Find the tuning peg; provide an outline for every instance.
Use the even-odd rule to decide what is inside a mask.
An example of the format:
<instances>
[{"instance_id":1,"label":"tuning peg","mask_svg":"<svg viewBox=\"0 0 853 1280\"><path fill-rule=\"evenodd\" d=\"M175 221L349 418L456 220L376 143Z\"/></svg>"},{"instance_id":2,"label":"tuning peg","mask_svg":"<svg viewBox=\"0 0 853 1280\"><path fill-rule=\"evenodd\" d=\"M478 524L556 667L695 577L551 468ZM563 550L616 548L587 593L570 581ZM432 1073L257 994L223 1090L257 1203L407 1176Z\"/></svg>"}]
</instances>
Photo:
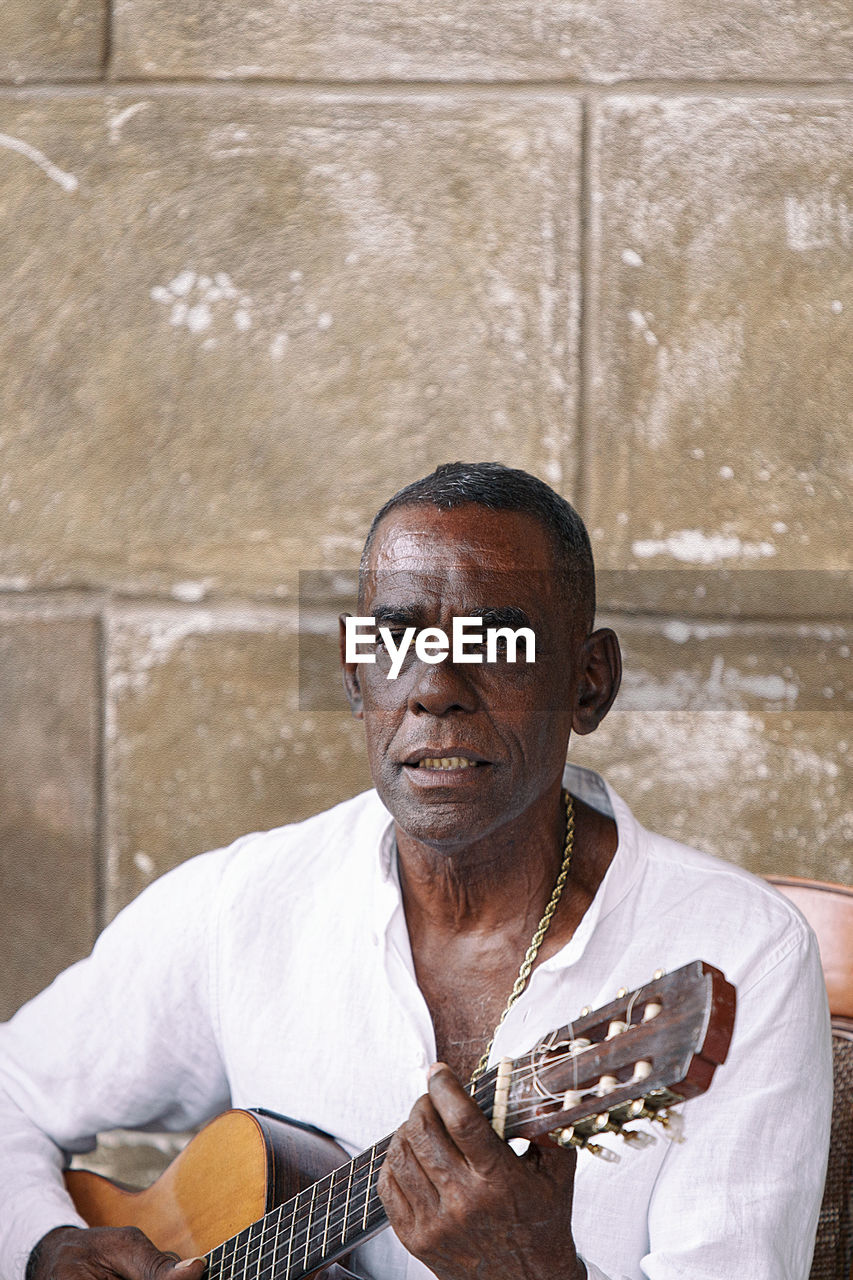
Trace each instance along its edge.
<instances>
[{"instance_id":1,"label":"tuning peg","mask_svg":"<svg viewBox=\"0 0 853 1280\"><path fill-rule=\"evenodd\" d=\"M659 1111L646 1105L646 1099L637 1099L629 1104L626 1123L634 1120L645 1119L650 1121L658 1118Z\"/></svg>"},{"instance_id":2,"label":"tuning peg","mask_svg":"<svg viewBox=\"0 0 853 1280\"><path fill-rule=\"evenodd\" d=\"M570 1146L579 1148L584 1146L585 1142L585 1138L580 1138L575 1135L573 1127L567 1127L557 1130L551 1131L550 1136L554 1142L561 1147L568 1147Z\"/></svg>"},{"instance_id":3,"label":"tuning peg","mask_svg":"<svg viewBox=\"0 0 853 1280\"><path fill-rule=\"evenodd\" d=\"M654 971L653 976L653 980L657 980L661 979L664 975L664 970L661 968L659 968Z\"/></svg>"},{"instance_id":4,"label":"tuning peg","mask_svg":"<svg viewBox=\"0 0 853 1280\"><path fill-rule=\"evenodd\" d=\"M584 1149L594 1156L607 1162L616 1163L620 1161L620 1156L612 1150L593 1143L586 1143Z\"/></svg>"},{"instance_id":5,"label":"tuning peg","mask_svg":"<svg viewBox=\"0 0 853 1280\"><path fill-rule=\"evenodd\" d=\"M632 1082L640 1082L648 1078L652 1073L652 1064L646 1060L638 1060L635 1064L634 1071L632 1077Z\"/></svg>"},{"instance_id":6,"label":"tuning peg","mask_svg":"<svg viewBox=\"0 0 853 1280\"><path fill-rule=\"evenodd\" d=\"M639 1149L647 1148L656 1143L656 1139L655 1135L644 1130L633 1130L623 1129L621 1135L626 1142Z\"/></svg>"},{"instance_id":7,"label":"tuning peg","mask_svg":"<svg viewBox=\"0 0 853 1280\"><path fill-rule=\"evenodd\" d=\"M665 1109L660 1109L651 1118L664 1128L666 1136L674 1143L680 1143L684 1141L684 1123L682 1115Z\"/></svg>"},{"instance_id":8,"label":"tuning peg","mask_svg":"<svg viewBox=\"0 0 853 1280\"><path fill-rule=\"evenodd\" d=\"M609 1040L624 1033L628 1028L628 1023L618 1020L612 1020L609 1024L606 1039Z\"/></svg>"},{"instance_id":9,"label":"tuning peg","mask_svg":"<svg viewBox=\"0 0 853 1280\"><path fill-rule=\"evenodd\" d=\"M642 1019L644 1023L652 1020L660 1014L662 1007L659 1002L649 1002L645 1005Z\"/></svg>"},{"instance_id":10,"label":"tuning peg","mask_svg":"<svg viewBox=\"0 0 853 1280\"><path fill-rule=\"evenodd\" d=\"M618 999L623 999L628 993L628 989L625 987L621 987L617 990L616 997Z\"/></svg>"},{"instance_id":11,"label":"tuning peg","mask_svg":"<svg viewBox=\"0 0 853 1280\"><path fill-rule=\"evenodd\" d=\"M619 1088L620 1083L617 1077L612 1075L602 1075L599 1080L597 1091L598 1096L605 1096Z\"/></svg>"},{"instance_id":12,"label":"tuning peg","mask_svg":"<svg viewBox=\"0 0 853 1280\"><path fill-rule=\"evenodd\" d=\"M591 1006L587 1005L582 1008L579 1015L582 1018L588 1016L591 1012Z\"/></svg>"}]
</instances>

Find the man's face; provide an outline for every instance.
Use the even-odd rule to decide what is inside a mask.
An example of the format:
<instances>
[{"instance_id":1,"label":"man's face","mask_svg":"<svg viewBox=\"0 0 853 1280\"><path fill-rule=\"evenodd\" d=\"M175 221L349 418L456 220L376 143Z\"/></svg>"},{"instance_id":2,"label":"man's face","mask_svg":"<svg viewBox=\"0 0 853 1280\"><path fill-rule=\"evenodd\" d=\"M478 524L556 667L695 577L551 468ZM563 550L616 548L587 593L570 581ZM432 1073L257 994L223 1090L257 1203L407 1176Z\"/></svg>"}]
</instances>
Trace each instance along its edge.
<instances>
[{"instance_id":1,"label":"man's face","mask_svg":"<svg viewBox=\"0 0 853 1280\"><path fill-rule=\"evenodd\" d=\"M397 678L387 679L388 663L380 648L375 664L359 663L355 669L361 696L370 768L378 793L402 830L425 843L450 850L477 841L524 814L535 802L552 803L564 766L580 672L584 631L555 566L551 538L539 522L525 514L465 505L446 512L427 505L398 509L381 524L374 541L359 609L395 633L395 643L407 627L440 627L450 639L454 617L483 616L484 625L530 626L536 637L535 662L525 663L523 642L513 663L454 664L449 657L434 666L417 659L413 644Z\"/></svg>"}]
</instances>

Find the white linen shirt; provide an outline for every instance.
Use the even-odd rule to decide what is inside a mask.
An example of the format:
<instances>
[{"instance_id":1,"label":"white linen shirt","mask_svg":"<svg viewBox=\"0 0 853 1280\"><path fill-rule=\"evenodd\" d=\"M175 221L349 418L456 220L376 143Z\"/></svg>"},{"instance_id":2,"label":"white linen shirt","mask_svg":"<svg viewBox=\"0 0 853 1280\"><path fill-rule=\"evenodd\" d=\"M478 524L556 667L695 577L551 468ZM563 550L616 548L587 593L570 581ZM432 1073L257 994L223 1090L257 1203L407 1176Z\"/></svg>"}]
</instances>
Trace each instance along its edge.
<instances>
[{"instance_id":1,"label":"white linen shirt","mask_svg":"<svg viewBox=\"0 0 853 1280\"><path fill-rule=\"evenodd\" d=\"M229 848L192 859L154 883L105 930L90 957L65 972L0 1030L0 1276L20 1280L29 1251L46 1232L61 1224L81 1224L60 1183L63 1153L89 1149L97 1132L117 1127L186 1128L228 1107L261 1106L326 1130L353 1156L398 1126L422 1091L436 1051L430 1015L416 983L397 875L393 824L375 792L368 792L302 823L242 838ZM623 1149L617 1165L579 1154L572 1228L591 1280L806 1280L824 1175L831 1095L831 1065L825 993L815 940L797 912L771 888L738 868L643 830L622 801L593 773L568 766L569 789L616 819L620 843L599 891L569 944L540 965L496 1036L491 1060L522 1055L547 1031L651 977L698 958L717 966L737 988L738 1010L730 1054L707 1094L684 1105L685 1141ZM430 1274L387 1230L361 1248L351 1266L375 1280L418 1280Z\"/></svg>"}]
</instances>

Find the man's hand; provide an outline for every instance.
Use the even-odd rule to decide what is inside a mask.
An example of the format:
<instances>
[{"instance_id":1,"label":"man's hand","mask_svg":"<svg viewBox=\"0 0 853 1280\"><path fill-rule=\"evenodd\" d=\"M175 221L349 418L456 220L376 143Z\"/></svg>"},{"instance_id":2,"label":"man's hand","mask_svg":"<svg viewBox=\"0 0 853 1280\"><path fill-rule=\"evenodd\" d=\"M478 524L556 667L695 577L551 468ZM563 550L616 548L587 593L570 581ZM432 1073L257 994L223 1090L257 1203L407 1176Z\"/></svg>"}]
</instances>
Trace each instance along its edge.
<instances>
[{"instance_id":1,"label":"man's hand","mask_svg":"<svg viewBox=\"0 0 853 1280\"><path fill-rule=\"evenodd\" d=\"M46 1234L33 1251L27 1270L27 1280L115 1280L116 1276L124 1280L201 1280L207 1265L206 1258L197 1258L181 1261L176 1255L160 1252L138 1228L97 1228L87 1229L68 1226L57 1228Z\"/></svg>"},{"instance_id":2,"label":"man's hand","mask_svg":"<svg viewBox=\"0 0 853 1280\"><path fill-rule=\"evenodd\" d=\"M534 1145L520 1158L492 1130L488 1121L445 1064L437 1064L431 1071L428 1094L416 1101L409 1118L394 1135L379 1177L378 1190L391 1224L403 1244L442 1280L522 1280L583 1280L587 1271L577 1257L571 1233L571 1216L576 1152Z\"/></svg>"}]
</instances>

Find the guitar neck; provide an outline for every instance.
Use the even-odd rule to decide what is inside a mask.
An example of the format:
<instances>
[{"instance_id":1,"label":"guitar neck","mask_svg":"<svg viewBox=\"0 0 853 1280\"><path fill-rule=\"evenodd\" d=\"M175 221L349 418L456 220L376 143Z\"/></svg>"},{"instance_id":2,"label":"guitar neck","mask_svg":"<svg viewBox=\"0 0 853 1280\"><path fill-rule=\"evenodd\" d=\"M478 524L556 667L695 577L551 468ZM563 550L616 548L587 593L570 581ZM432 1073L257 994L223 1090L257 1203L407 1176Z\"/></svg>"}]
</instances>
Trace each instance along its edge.
<instances>
[{"instance_id":1,"label":"guitar neck","mask_svg":"<svg viewBox=\"0 0 853 1280\"><path fill-rule=\"evenodd\" d=\"M206 1280L303 1280L337 1260L387 1226L387 1217L377 1191L378 1177L393 1135L388 1136L220 1245L209 1254ZM496 1073L494 1068L480 1079L474 1097L483 1111L491 1119Z\"/></svg>"}]
</instances>

